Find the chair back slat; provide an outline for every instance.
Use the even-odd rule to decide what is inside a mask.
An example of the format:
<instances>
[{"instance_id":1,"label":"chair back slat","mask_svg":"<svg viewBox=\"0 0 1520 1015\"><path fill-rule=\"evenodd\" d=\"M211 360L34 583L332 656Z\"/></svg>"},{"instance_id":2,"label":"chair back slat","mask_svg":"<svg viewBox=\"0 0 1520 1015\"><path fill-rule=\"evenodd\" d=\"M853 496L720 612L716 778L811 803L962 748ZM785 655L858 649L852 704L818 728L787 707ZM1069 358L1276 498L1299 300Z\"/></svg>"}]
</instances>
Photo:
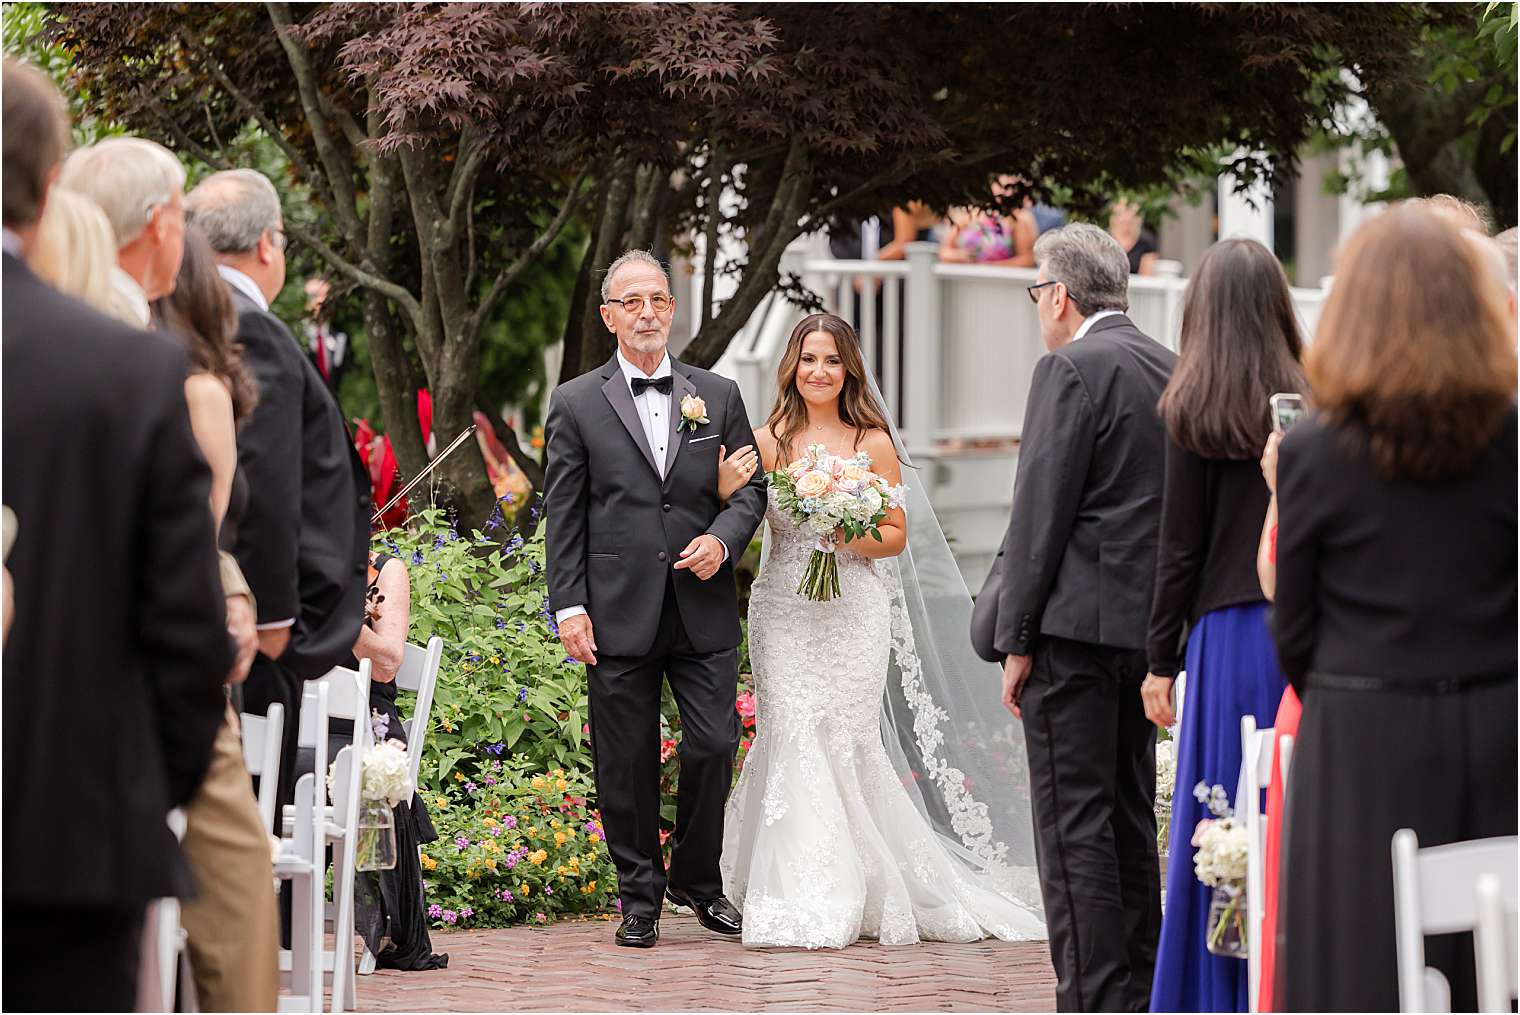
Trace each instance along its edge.
<instances>
[{"instance_id":1,"label":"chair back slat","mask_svg":"<svg viewBox=\"0 0 1520 1015\"><path fill-rule=\"evenodd\" d=\"M280 702L270 703L266 716L259 716L248 713L241 713L242 741L245 764L250 774L259 777L258 806L266 831L272 830L281 765L281 747L284 725L284 707Z\"/></svg>"},{"instance_id":2,"label":"chair back slat","mask_svg":"<svg viewBox=\"0 0 1520 1015\"><path fill-rule=\"evenodd\" d=\"M360 693L360 672L344 667L335 667L319 680L330 685L327 707L328 717L354 721L360 719L368 720L370 713L368 697L369 678L363 679L363 694ZM361 661L361 668L367 668L371 661L367 659ZM347 679L337 679L341 675Z\"/></svg>"}]
</instances>

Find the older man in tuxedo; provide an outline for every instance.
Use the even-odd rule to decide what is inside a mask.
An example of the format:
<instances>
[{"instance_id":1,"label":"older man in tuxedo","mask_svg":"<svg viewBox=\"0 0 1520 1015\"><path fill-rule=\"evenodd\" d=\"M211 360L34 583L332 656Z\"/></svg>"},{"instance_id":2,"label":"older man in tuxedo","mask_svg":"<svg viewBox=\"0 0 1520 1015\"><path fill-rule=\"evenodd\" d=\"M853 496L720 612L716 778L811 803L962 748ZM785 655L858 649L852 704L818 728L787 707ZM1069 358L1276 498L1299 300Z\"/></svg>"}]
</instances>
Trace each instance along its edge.
<instances>
[{"instance_id":1,"label":"older man in tuxedo","mask_svg":"<svg viewBox=\"0 0 1520 1015\"><path fill-rule=\"evenodd\" d=\"M34 69L7 60L3 83L4 256L3 277L3 485L20 531L7 565L14 579L16 620L4 648L3 708L10 720L4 742L4 1007L11 1010L131 1010L135 1002L140 930L148 900L191 892L189 875L165 816L200 787L225 706L222 684L233 663L209 504L210 473L193 440L183 389L188 359L176 342L105 317L43 284L23 263L68 136L62 101L49 81Z\"/></svg>"},{"instance_id":2,"label":"older man in tuxedo","mask_svg":"<svg viewBox=\"0 0 1520 1015\"><path fill-rule=\"evenodd\" d=\"M1145 717L1139 691L1147 669L1144 649L1154 580L1164 467L1164 430L1155 407L1177 360L1174 354L1140 332L1126 315L1129 266L1121 245L1096 225L1075 224L1043 234L1034 246L1040 273L1031 289L1048 353L1035 367L1022 435L1011 522L992 577L979 598L991 623L992 652L1004 665L1004 702L1022 720L1029 758L1037 853L1061 1011L1145 1011L1148 1005L1161 916L1154 807L1154 732Z\"/></svg>"}]
</instances>

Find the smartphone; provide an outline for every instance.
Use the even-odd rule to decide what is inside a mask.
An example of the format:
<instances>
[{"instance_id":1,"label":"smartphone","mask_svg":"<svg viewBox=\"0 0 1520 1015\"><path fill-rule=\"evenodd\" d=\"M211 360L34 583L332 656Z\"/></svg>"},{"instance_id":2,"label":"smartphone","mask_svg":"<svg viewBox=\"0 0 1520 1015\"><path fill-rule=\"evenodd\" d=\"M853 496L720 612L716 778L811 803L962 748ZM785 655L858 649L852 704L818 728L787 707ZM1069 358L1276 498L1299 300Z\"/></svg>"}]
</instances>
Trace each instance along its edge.
<instances>
[{"instance_id":1,"label":"smartphone","mask_svg":"<svg viewBox=\"0 0 1520 1015\"><path fill-rule=\"evenodd\" d=\"M1270 396L1269 402L1274 431L1285 434L1303 413L1305 408L1302 396L1295 393L1277 393Z\"/></svg>"}]
</instances>

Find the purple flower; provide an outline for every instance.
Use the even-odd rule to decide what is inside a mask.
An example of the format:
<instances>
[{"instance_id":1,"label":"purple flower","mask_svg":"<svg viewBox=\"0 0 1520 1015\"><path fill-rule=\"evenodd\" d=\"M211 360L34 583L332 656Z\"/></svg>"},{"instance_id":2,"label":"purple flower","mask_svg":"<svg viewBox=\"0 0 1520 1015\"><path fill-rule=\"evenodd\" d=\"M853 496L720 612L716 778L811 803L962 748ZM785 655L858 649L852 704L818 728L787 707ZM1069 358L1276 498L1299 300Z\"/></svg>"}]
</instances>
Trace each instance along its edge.
<instances>
[{"instance_id":1,"label":"purple flower","mask_svg":"<svg viewBox=\"0 0 1520 1015\"><path fill-rule=\"evenodd\" d=\"M492 771L498 771L498 772L502 770L502 764L499 760L491 762L491 767Z\"/></svg>"},{"instance_id":2,"label":"purple flower","mask_svg":"<svg viewBox=\"0 0 1520 1015\"><path fill-rule=\"evenodd\" d=\"M468 781L463 785L467 793L474 793L478 789L477 785L472 781Z\"/></svg>"},{"instance_id":3,"label":"purple flower","mask_svg":"<svg viewBox=\"0 0 1520 1015\"><path fill-rule=\"evenodd\" d=\"M502 829L500 825L495 825L491 827L491 834L495 837L499 837L502 833Z\"/></svg>"},{"instance_id":4,"label":"purple flower","mask_svg":"<svg viewBox=\"0 0 1520 1015\"><path fill-rule=\"evenodd\" d=\"M474 911L472 907L466 906L460 910L459 916L464 919L468 919L474 915Z\"/></svg>"},{"instance_id":5,"label":"purple flower","mask_svg":"<svg viewBox=\"0 0 1520 1015\"><path fill-rule=\"evenodd\" d=\"M546 922L546 917L543 912L539 912L534 915L535 922L542 923Z\"/></svg>"},{"instance_id":6,"label":"purple flower","mask_svg":"<svg viewBox=\"0 0 1520 1015\"><path fill-rule=\"evenodd\" d=\"M518 822L515 815L508 815L503 819L503 823L506 828L512 829L517 827Z\"/></svg>"},{"instance_id":7,"label":"purple flower","mask_svg":"<svg viewBox=\"0 0 1520 1015\"><path fill-rule=\"evenodd\" d=\"M433 549L440 549L444 547L446 541L443 535L438 535L435 539L433 545Z\"/></svg>"},{"instance_id":8,"label":"purple flower","mask_svg":"<svg viewBox=\"0 0 1520 1015\"><path fill-rule=\"evenodd\" d=\"M502 742L496 742L486 747L487 754L488 753L499 756L503 751L506 745ZM495 764L499 768L499 762Z\"/></svg>"},{"instance_id":9,"label":"purple flower","mask_svg":"<svg viewBox=\"0 0 1520 1015\"><path fill-rule=\"evenodd\" d=\"M528 696L528 690L524 687L520 687L516 698L520 702L525 702Z\"/></svg>"},{"instance_id":10,"label":"purple flower","mask_svg":"<svg viewBox=\"0 0 1520 1015\"><path fill-rule=\"evenodd\" d=\"M410 559L410 563L415 567L424 563L424 557L420 549L415 551L414 551Z\"/></svg>"},{"instance_id":11,"label":"purple flower","mask_svg":"<svg viewBox=\"0 0 1520 1015\"><path fill-rule=\"evenodd\" d=\"M545 895L552 895L553 893L552 887L545 885L543 890Z\"/></svg>"},{"instance_id":12,"label":"purple flower","mask_svg":"<svg viewBox=\"0 0 1520 1015\"><path fill-rule=\"evenodd\" d=\"M498 894L499 899L504 902L510 903L514 900L514 896L509 890L503 889Z\"/></svg>"},{"instance_id":13,"label":"purple flower","mask_svg":"<svg viewBox=\"0 0 1520 1015\"><path fill-rule=\"evenodd\" d=\"M429 917L433 919L442 918L443 910L440 904L435 903L430 905L427 912Z\"/></svg>"},{"instance_id":14,"label":"purple flower","mask_svg":"<svg viewBox=\"0 0 1520 1015\"><path fill-rule=\"evenodd\" d=\"M470 845L470 839L466 836L461 834L454 840L457 848L461 850L468 848Z\"/></svg>"},{"instance_id":15,"label":"purple flower","mask_svg":"<svg viewBox=\"0 0 1520 1015\"><path fill-rule=\"evenodd\" d=\"M452 925L457 922L457 914L452 910L443 910L441 917L445 923Z\"/></svg>"},{"instance_id":16,"label":"purple flower","mask_svg":"<svg viewBox=\"0 0 1520 1015\"><path fill-rule=\"evenodd\" d=\"M484 781L485 785L489 786L493 786L497 784L497 780L493 777L488 775L484 777Z\"/></svg>"},{"instance_id":17,"label":"purple flower","mask_svg":"<svg viewBox=\"0 0 1520 1015\"><path fill-rule=\"evenodd\" d=\"M504 618L498 617L495 622L496 628L500 630L506 628L506 623Z\"/></svg>"},{"instance_id":18,"label":"purple flower","mask_svg":"<svg viewBox=\"0 0 1520 1015\"><path fill-rule=\"evenodd\" d=\"M622 906L620 898L614 900L614 909L621 914L622 910Z\"/></svg>"}]
</instances>

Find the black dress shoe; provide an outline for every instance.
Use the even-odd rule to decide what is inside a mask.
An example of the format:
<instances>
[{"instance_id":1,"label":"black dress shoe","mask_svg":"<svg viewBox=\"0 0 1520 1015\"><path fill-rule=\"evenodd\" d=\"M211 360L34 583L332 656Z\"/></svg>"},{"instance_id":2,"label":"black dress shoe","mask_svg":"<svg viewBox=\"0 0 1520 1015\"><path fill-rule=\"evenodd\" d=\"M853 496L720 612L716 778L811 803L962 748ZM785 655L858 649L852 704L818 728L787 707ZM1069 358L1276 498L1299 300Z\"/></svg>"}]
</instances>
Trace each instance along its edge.
<instances>
[{"instance_id":1,"label":"black dress shoe","mask_svg":"<svg viewBox=\"0 0 1520 1015\"><path fill-rule=\"evenodd\" d=\"M703 901L695 900L682 890L668 887L666 894L668 899L676 905L690 908L696 915L701 925L707 929L721 934L738 935L742 933L742 917L738 910L722 895Z\"/></svg>"},{"instance_id":2,"label":"black dress shoe","mask_svg":"<svg viewBox=\"0 0 1520 1015\"><path fill-rule=\"evenodd\" d=\"M616 942L619 946L643 948L653 948L659 940L658 921L652 918L636 915L631 915L624 918L615 936Z\"/></svg>"}]
</instances>

